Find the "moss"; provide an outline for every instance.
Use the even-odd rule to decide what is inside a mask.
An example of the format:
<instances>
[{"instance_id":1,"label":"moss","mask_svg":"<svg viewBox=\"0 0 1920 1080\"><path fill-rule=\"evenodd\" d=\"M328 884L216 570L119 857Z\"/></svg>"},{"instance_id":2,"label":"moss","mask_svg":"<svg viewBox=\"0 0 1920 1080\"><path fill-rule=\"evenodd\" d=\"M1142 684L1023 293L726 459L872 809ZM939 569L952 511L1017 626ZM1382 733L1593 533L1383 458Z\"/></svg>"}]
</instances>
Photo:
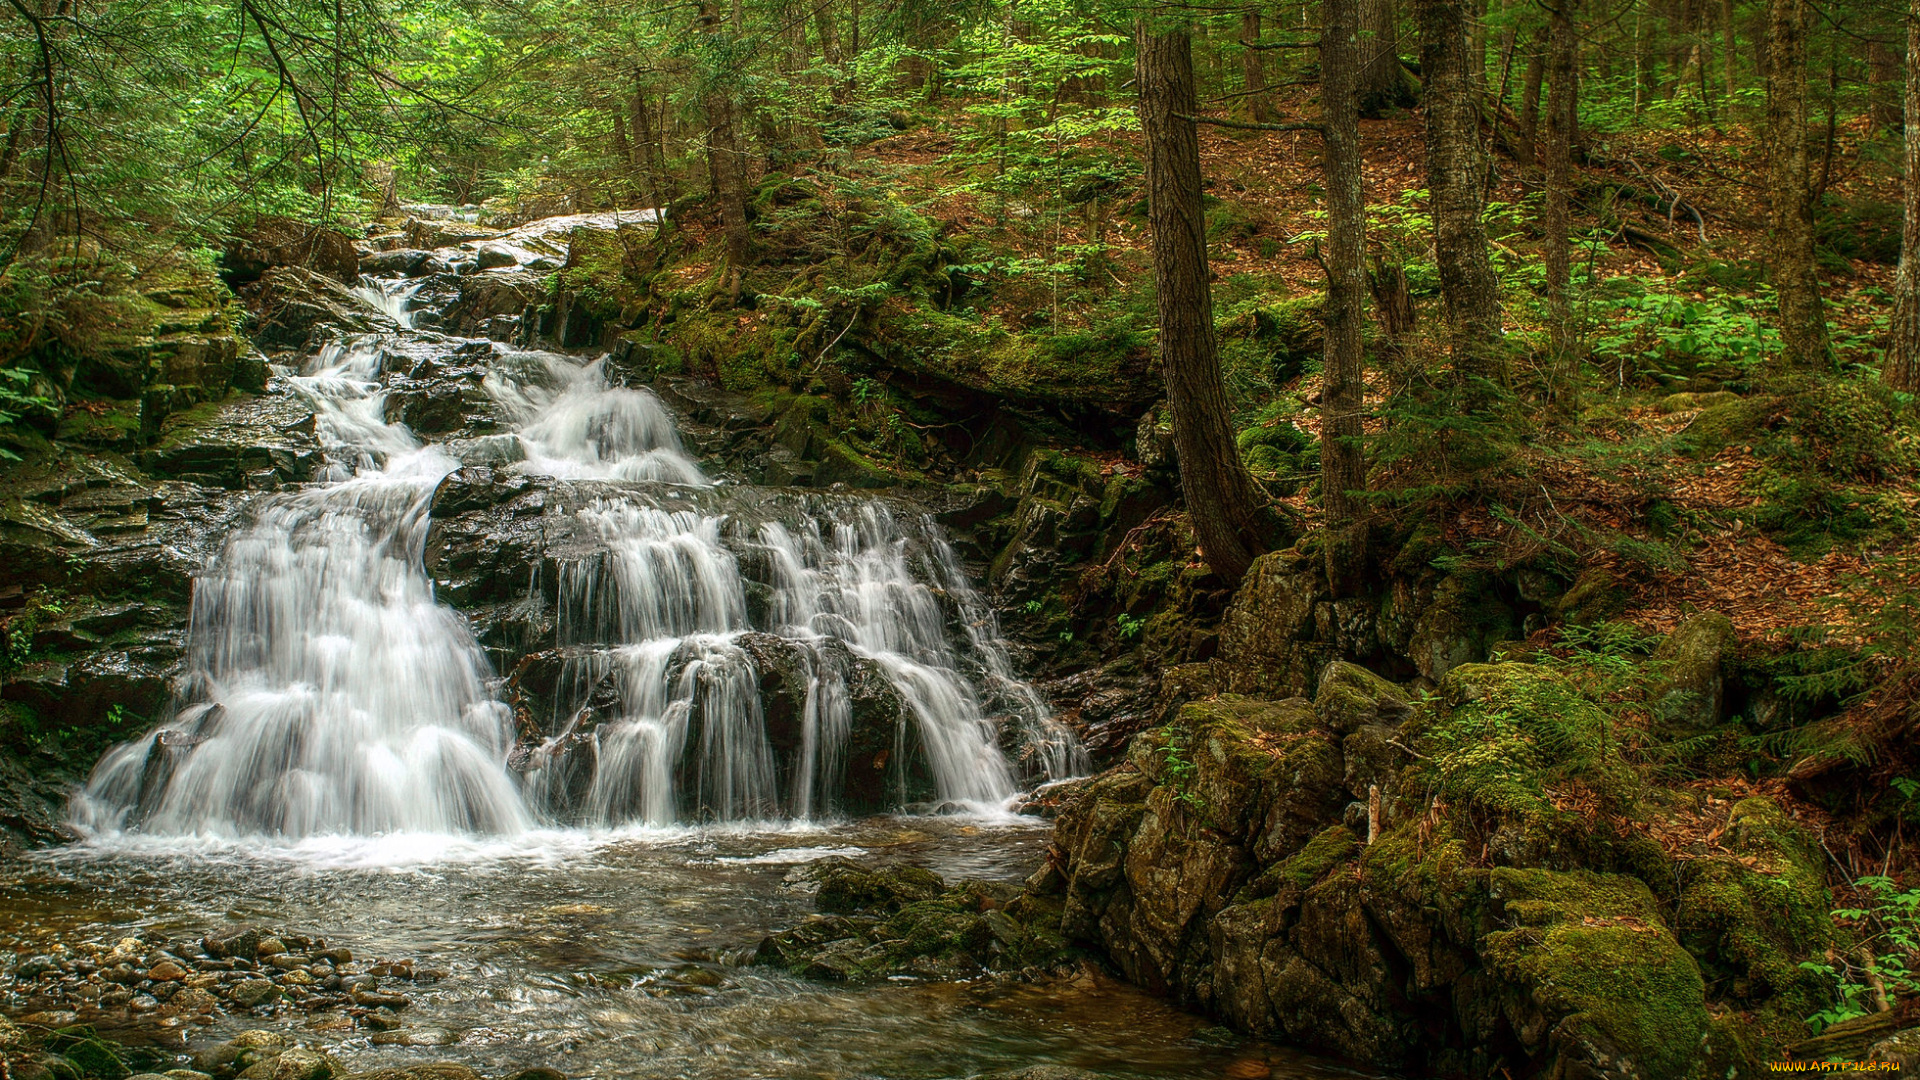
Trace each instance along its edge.
<instances>
[{"instance_id":1,"label":"moss","mask_svg":"<svg viewBox=\"0 0 1920 1080\"><path fill-rule=\"evenodd\" d=\"M1306 889L1337 867L1344 864L1359 846L1359 838L1341 824L1328 828L1315 836L1304 848L1264 871L1262 878L1274 887L1262 891L1271 892L1283 887Z\"/></svg>"},{"instance_id":2,"label":"moss","mask_svg":"<svg viewBox=\"0 0 1920 1080\"><path fill-rule=\"evenodd\" d=\"M1638 879L1580 871L1494 870L1489 887L1514 927L1487 934L1480 946L1486 969L1523 989L1527 1004L1541 1012L1563 1048L1575 1039L1589 1042L1598 1052L1629 1056L1643 1076L1686 1076L1708 1021L1704 986L1696 963L1662 923L1652 895Z\"/></svg>"},{"instance_id":3,"label":"moss","mask_svg":"<svg viewBox=\"0 0 1920 1080\"><path fill-rule=\"evenodd\" d=\"M1676 921L1686 944L1702 960L1720 995L1762 1011L1762 1026L1770 1035L1801 1034L1800 1021L1827 1005L1831 989L1819 974L1800 969L1800 962L1822 955L1836 940L1830 913L1831 902L1814 842L1771 800L1754 796L1734 805L1724 836L1733 856L1680 864L1686 882L1677 906Z\"/></svg>"},{"instance_id":4,"label":"moss","mask_svg":"<svg viewBox=\"0 0 1920 1080\"><path fill-rule=\"evenodd\" d=\"M1677 437L1682 450L1698 457L1711 457L1729 446L1748 442L1754 438L1766 421L1777 414L1782 404L1781 399L1765 396L1755 396L1720 403L1703 410Z\"/></svg>"},{"instance_id":5,"label":"moss","mask_svg":"<svg viewBox=\"0 0 1920 1080\"><path fill-rule=\"evenodd\" d=\"M1556 673L1529 664L1501 663L1458 667L1441 684L1436 701L1416 713L1405 734L1426 758L1418 770L1445 799L1482 816L1489 838L1489 852L1496 860L1523 865L1595 854L1610 839L1577 814L1555 807L1556 796L1580 787L1599 795L1603 810L1617 813L1630 809L1641 795L1642 782L1621 756L1610 717Z\"/></svg>"}]
</instances>

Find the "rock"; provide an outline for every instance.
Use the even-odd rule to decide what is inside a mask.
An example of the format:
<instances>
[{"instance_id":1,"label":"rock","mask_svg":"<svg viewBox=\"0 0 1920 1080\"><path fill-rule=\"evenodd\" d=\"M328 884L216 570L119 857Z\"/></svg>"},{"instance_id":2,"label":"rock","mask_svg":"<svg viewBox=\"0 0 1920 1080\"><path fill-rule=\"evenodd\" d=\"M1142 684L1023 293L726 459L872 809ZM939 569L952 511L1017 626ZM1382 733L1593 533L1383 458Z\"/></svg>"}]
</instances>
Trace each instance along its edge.
<instances>
[{"instance_id":1,"label":"rock","mask_svg":"<svg viewBox=\"0 0 1920 1080\"><path fill-rule=\"evenodd\" d=\"M369 1008L405 1009L410 1003L405 995L366 990L354 989L350 996L354 1004Z\"/></svg>"},{"instance_id":2,"label":"rock","mask_svg":"<svg viewBox=\"0 0 1920 1080\"><path fill-rule=\"evenodd\" d=\"M280 267L267 271L259 280L241 291L259 321L251 337L263 347L296 348L307 347L316 329L328 327L340 333L390 333L398 329L392 318L371 309L342 284L319 274L293 267Z\"/></svg>"},{"instance_id":3,"label":"rock","mask_svg":"<svg viewBox=\"0 0 1920 1080\"><path fill-rule=\"evenodd\" d=\"M286 1050L277 1057L272 1074L272 1080L329 1080L339 1074L336 1064L326 1055L313 1050L295 1048Z\"/></svg>"},{"instance_id":4,"label":"rock","mask_svg":"<svg viewBox=\"0 0 1920 1080\"><path fill-rule=\"evenodd\" d=\"M1343 661L1336 661L1323 668L1314 702L1315 710L1320 720L1333 732L1344 735L1367 726L1395 726L1411 712L1407 696L1397 685L1357 665Z\"/></svg>"},{"instance_id":5,"label":"rock","mask_svg":"<svg viewBox=\"0 0 1920 1080\"><path fill-rule=\"evenodd\" d=\"M202 1014L212 1012L218 1005L218 999L204 988L189 987L180 991L168 1000L167 1004L177 1012L191 1014Z\"/></svg>"},{"instance_id":6,"label":"rock","mask_svg":"<svg viewBox=\"0 0 1920 1080\"><path fill-rule=\"evenodd\" d=\"M286 1049L290 1044L289 1038L281 1032L264 1029L244 1031L229 1041L229 1045L242 1049L277 1052Z\"/></svg>"},{"instance_id":7,"label":"rock","mask_svg":"<svg viewBox=\"0 0 1920 1080\"><path fill-rule=\"evenodd\" d=\"M1090 1072L1085 1068L1074 1068L1067 1065L1030 1065L1024 1068L1009 1068L1000 1072L982 1072L972 1080L1108 1080L1107 1072Z\"/></svg>"},{"instance_id":8,"label":"rock","mask_svg":"<svg viewBox=\"0 0 1920 1080\"><path fill-rule=\"evenodd\" d=\"M23 1048L28 1045L29 1041L27 1034L10 1020L0 1015L0 1052L15 1051Z\"/></svg>"},{"instance_id":9,"label":"rock","mask_svg":"<svg viewBox=\"0 0 1920 1080\"><path fill-rule=\"evenodd\" d=\"M225 928L211 931L202 938L201 943L203 949L214 958L234 957L252 960L263 935L258 928L242 926Z\"/></svg>"},{"instance_id":10,"label":"rock","mask_svg":"<svg viewBox=\"0 0 1920 1080\"><path fill-rule=\"evenodd\" d=\"M506 1076L502 1080L567 1080L566 1074L558 1070L544 1067L535 1067L517 1071Z\"/></svg>"},{"instance_id":11,"label":"rock","mask_svg":"<svg viewBox=\"0 0 1920 1080\"><path fill-rule=\"evenodd\" d=\"M255 947L254 958L261 961L266 961L287 952L287 946L276 936L265 936L260 939Z\"/></svg>"},{"instance_id":12,"label":"rock","mask_svg":"<svg viewBox=\"0 0 1920 1080\"><path fill-rule=\"evenodd\" d=\"M239 1008L253 1008L276 999L281 995L281 989L266 979L247 979L234 984L229 998Z\"/></svg>"},{"instance_id":13,"label":"rock","mask_svg":"<svg viewBox=\"0 0 1920 1080\"><path fill-rule=\"evenodd\" d=\"M145 971L145 977L158 982L169 982L184 979L187 973L185 969L179 964L171 960L164 960Z\"/></svg>"},{"instance_id":14,"label":"rock","mask_svg":"<svg viewBox=\"0 0 1920 1080\"><path fill-rule=\"evenodd\" d=\"M444 1029L434 1028L418 1028L413 1029L390 1030L377 1032L370 1037L370 1041L375 1045L420 1046L441 1046L450 1045L458 1040L454 1034Z\"/></svg>"},{"instance_id":15,"label":"rock","mask_svg":"<svg viewBox=\"0 0 1920 1080\"><path fill-rule=\"evenodd\" d=\"M371 252L361 256L358 266L358 273L378 277L390 277L397 276L410 277L422 271L432 256L430 251L414 248L400 248L391 250Z\"/></svg>"},{"instance_id":16,"label":"rock","mask_svg":"<svg viewBox=\"0 0 1920 1080\"><path fill-rule=\"evenodd\" d=\"M1902 1071L1920 1068L1920 1027L1905 1030L1876 1042L1868 1048L1864 1060L1897 1064Z\"/></svg>"},{"instance_id":17,"label":"rock","mask_svg":"<svg viewBox=\"0 0 1920 1080\"><path fill-rule=\"evenodd\" d=\"M846 914L873 911L894 912L911 902L932 899L943 891L945 884L939 876L922 868L906 865L897 865L869 868L843 862L823 864L815 873L820 883L815 905L823 912Z\"/></svg>"},{"instance_id":18,"label":"rock","mask_svg":"<svg viewBox=\"0 0 1920 1080\"><path fill-rule=\"evenodd\" d=\"M275 267L296 267L319 272L345 282L353 281L359 271L360 259L348 237L331 229L311 226L290 219L260 214L239 228L238 235L222 254L222 262L234 282L254 281Z\"/></svg>"},{"instance_id":19,"label":"rock","mask_svg":"<svg viewBox=\"0 0 1920 1080\"><path fill-rule=\"evenodd\" d=\"M1656 718L1682 731L1697 731L1715 725L1724 717L1726 702L1723 663L1737 641L1735 628L1727 617L1714 611L1691 616L1666 637L1654 652L1651 663L1659 680L1653 691Z\"/></svg>"},{"instance_id":20,"label":"rock","mask_svg":"<svg viewBox=\"0 0 1920 1080\"><path fill-rule=\"evenodd\" d=\"M363 1026L376 1031L389 1031L398 1029L403 1025L403 1021L389 1008L383 1006L374 1008L361 1017L360 1021Z\"/></svg>"}]
</instances>

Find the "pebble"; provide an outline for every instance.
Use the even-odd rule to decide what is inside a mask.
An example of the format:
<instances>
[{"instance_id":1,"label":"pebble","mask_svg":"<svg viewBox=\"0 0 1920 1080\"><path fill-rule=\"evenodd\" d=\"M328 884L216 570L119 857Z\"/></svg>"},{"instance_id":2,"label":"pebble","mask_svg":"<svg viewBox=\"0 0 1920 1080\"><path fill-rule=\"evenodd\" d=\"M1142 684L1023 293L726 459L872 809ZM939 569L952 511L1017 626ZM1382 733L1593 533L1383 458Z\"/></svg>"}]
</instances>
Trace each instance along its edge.
<instances>
[{"instance_id":1,"label":"pebble","mask_svg":"<svg viewBox=\"0 0 1920 1080\"><path fill-rule=\"evenodd\" d=\"M171 960L162 960L147 970L146 978L159 982L171 982L185 978L187 973L185 969L177 963Z\"/></svg>"}]
</instances>

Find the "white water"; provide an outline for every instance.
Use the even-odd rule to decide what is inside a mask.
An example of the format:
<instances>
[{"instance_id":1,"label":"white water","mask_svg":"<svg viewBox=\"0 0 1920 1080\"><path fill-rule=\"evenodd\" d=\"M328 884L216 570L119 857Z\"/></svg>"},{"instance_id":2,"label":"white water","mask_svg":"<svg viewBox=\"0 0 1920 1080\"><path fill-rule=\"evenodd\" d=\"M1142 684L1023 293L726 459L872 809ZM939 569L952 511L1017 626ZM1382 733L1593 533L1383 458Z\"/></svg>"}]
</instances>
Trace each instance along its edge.
<instances>
[{"instance_id":1,"label":"white water","mask_svg":"<svg viewBox=\"0 0 1920 1080\"><path fill-rule=\"evenodd\" d=\"M216 840L266 836L294 849L324 837L378 836L508 837L577 822L599 830L692 821L805 820L837 812L853 713L848 686L856 668L877 670L903 701L890 778L896 806L911 802L910 782L931 807L999 812L1022 786L1083 769L1084 754L1011 667L986 607L931 524L899 521L884 503L816 498L782 520L736 523L720 496L702 496L695 511L672 492L717 491L685 451L667 409L649 391L608 386L600 363L489 344L481 348L488 390L513 433L431 446L385 418L384 373L429 357L474 356L474 343L405 332L335 341L286 380L313 407L328 462L317 483L264 499L195 582L188 667L174 717L104 757L72 808L76 824L99 837L128 833ZM569 697L545 723L548 736L514 755L514 719L463 615L436 601L421 562L433 492L464 456L526 473L599 484L604 492L571 513L601 552L560 566L557 646L571 651L561 683ZM776 635L806 686L796 739L780 745L769 731L751 633ZM406 283L372 282L366 299L410 326ZM750 615L743 555L769 569L761 626ZM595 686L611 687L614 705L586 708ZM561 797L585 769L584 798Z\"/></svg>"}]
</instances>

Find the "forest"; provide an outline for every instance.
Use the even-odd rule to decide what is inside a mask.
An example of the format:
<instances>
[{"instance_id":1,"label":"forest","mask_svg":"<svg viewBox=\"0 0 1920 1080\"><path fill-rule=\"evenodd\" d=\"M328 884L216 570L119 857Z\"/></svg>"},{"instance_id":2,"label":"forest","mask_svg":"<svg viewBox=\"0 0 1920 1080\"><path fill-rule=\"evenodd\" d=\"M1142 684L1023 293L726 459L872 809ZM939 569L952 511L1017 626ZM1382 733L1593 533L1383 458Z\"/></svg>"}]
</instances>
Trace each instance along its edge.
<instances>
[{"instance_id":1,"label":"forest","mask_svg":"<svg viewBox=\"0 0 1920 1080\"><path fill-rule=\"evenodd\" d=\"M1217 4L1092 0L8 0L0 24L0 1076L439 1080L604 1076L1056 1080L1313 1076L1706 1079L1823 1063L1920 1068L1920 752L1920 139L1920 5L1802 0L1315 0Z\"/></svg>"}]
</instances>

